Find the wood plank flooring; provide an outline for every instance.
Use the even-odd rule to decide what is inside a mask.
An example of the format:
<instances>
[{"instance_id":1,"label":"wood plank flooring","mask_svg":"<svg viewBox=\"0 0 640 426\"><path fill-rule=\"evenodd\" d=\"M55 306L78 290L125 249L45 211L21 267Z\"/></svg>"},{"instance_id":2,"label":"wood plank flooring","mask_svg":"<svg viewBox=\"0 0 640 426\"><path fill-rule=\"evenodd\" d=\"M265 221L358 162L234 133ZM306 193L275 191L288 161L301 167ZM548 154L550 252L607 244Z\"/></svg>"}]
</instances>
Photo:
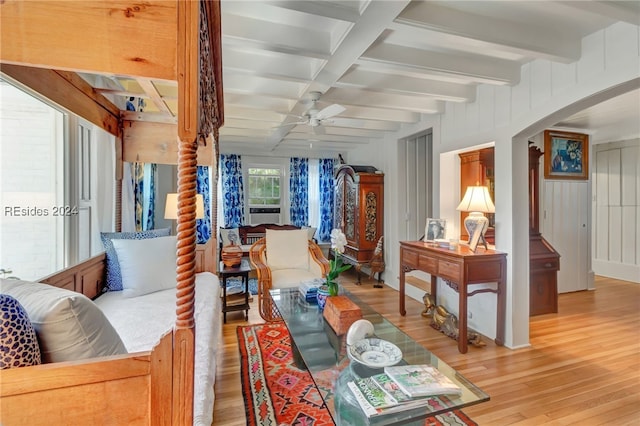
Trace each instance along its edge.
<instances>
[{"instance_id":1,"label":"wood plank flooring","mask_svg":"<svg viewBox=\"0 0 640 426\"><path fill-rule=\"evenodd\" d=\"M617 425L640 425L640 285L596 276L596 290L564 294L559 297L559 313L532 317L530 323L530 347L516 350L499 347L486 338L487 346L482 348L470 347L467 355L458 353L455 341L426 325L426 320L420 314L424 305L407 297L407 315L403 317L398 314L398 292L388 287L373 289L373 281L365 279L360 287L353 283L355 276L345 273L341 277L346 287L397 326L460 372L491 396L490 401L463 410L480 425ZM244 321L242 313L228 313L217 361L216 395L213 424L217 426L247 425L240 383L239 354L236 335L236 326L263 322L259 315L255 297L248 321Z\"/></svg>"}]
</instances>

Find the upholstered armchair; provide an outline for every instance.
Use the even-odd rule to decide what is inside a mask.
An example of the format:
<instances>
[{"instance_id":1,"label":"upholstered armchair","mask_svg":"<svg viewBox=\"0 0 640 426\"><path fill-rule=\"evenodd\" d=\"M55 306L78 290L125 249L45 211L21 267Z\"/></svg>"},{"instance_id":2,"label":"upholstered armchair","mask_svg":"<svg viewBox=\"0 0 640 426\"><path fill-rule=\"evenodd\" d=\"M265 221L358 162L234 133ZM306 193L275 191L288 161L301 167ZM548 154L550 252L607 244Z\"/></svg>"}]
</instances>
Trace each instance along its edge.
<instances>
[{"instance_id":1,"label":"upholstered armchair","mask_svg":"<svg viewBox=\"0 0 640 426\"><path fill-rule=\"evenodd\" d=\"M257 272L258 286L258 301L260 314L265 321L275 321L281 318L269 294L269 289L297 287L300 283L319 278L324 278L329 270L329 264L318 245L308 238L308 234L305 229L297 230L273 230L267 229L265 237L260 239L253 244L249 251L250 260Z\"/></svg>"}]
</instances>

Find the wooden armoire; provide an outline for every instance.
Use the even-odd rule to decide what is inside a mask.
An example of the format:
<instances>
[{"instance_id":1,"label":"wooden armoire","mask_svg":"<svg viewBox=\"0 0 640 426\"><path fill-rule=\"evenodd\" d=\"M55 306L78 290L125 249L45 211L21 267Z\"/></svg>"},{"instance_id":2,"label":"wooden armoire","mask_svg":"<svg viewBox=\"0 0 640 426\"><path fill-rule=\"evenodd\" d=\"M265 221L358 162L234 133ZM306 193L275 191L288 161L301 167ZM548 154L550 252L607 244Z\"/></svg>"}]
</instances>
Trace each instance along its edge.
<instances>
[{"instance_id":1,"label":"wooden armoire","mask_svg":"<svg viewBox=\"0 0 640 426\"><path fill-rule=\"evenodd\" d=\"M334 228L340 228L344 233L348 242L343 255L345 261L355 265L359 265L369 262L373 256L377 244L383 232L384 192L384 174L373 166L340 165L335 172L335 187Z\"/></svg>"},{"instance_id":2,"label":"wooden armoire","mask_svg":"<svg viewBox=\"0 0 640 426\"><path fill-rule=\"evenodd\" d=\"M558 312L557 272L560 268L560 255L541 234L539 228L539 159L542 153L536 146L529 146L529 202L530 266L530 316Z\"/></svg>"}]
</instances>

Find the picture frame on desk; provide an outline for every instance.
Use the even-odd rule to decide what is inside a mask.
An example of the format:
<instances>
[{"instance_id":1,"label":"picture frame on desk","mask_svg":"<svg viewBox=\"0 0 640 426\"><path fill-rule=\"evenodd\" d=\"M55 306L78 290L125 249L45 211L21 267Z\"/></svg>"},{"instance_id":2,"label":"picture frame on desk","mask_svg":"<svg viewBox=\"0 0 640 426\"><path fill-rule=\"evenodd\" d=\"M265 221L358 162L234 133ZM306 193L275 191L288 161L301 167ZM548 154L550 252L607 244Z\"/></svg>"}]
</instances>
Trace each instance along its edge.
<instances>
[{"instance_id":1,"label":"picture frame on desk","mask_svg":"<svg viewBox=\"0 0 640 426\"><path fill-rule=\"evenodd\" d=\"M446 230L446 219L427 218L425 226L425 231L424 242L433 242L438 239L444 239Z\"/></svg>"}]
</instances>

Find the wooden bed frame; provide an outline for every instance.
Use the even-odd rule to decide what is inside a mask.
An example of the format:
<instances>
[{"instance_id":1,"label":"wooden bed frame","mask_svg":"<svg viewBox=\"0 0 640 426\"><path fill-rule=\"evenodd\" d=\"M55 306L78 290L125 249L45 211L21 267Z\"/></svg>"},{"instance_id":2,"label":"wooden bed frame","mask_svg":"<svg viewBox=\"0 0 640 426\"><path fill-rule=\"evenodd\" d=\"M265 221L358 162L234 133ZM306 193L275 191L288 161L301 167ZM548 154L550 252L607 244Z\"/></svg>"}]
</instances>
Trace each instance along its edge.
<instances>
[{"instance_id":1,"label":"wooden bed frame","mask_svg":"<svg viewBox=\"0 0 640 426\"><path fill-rule=\"evenodd\" d=\"M125 355L4 370L0 372L0 423L4 425L100 424L155 425L189 425L193 423L193 400L195 336L194 318L195 272L201 268L215 272L216 244L215 239L196 250L195 223L196 165L203 164L217 168L217 132L223 121L220 45L220 6L218 1L149 0L142 2L115 0L92 0L81 2L63 2L6 0L0 3L0 69L5 77L30 88L114 135L116 139L116 189L121 185L123 160L178 164L179 217L177 227L177 272L176 325L151 351ZM80 77L78 72L112 76L130 76L150 91L154 92L154 81L177 83L177 114L165 106L159 93L150 93L148 97L158 104L159 113L134 113L122 111ZM81 264L46 278L47 282L95 297L101 290L105 255L98 255ZM119 218L120 206L118 192L116 207Z\"/></svg>"}]
</instances>

